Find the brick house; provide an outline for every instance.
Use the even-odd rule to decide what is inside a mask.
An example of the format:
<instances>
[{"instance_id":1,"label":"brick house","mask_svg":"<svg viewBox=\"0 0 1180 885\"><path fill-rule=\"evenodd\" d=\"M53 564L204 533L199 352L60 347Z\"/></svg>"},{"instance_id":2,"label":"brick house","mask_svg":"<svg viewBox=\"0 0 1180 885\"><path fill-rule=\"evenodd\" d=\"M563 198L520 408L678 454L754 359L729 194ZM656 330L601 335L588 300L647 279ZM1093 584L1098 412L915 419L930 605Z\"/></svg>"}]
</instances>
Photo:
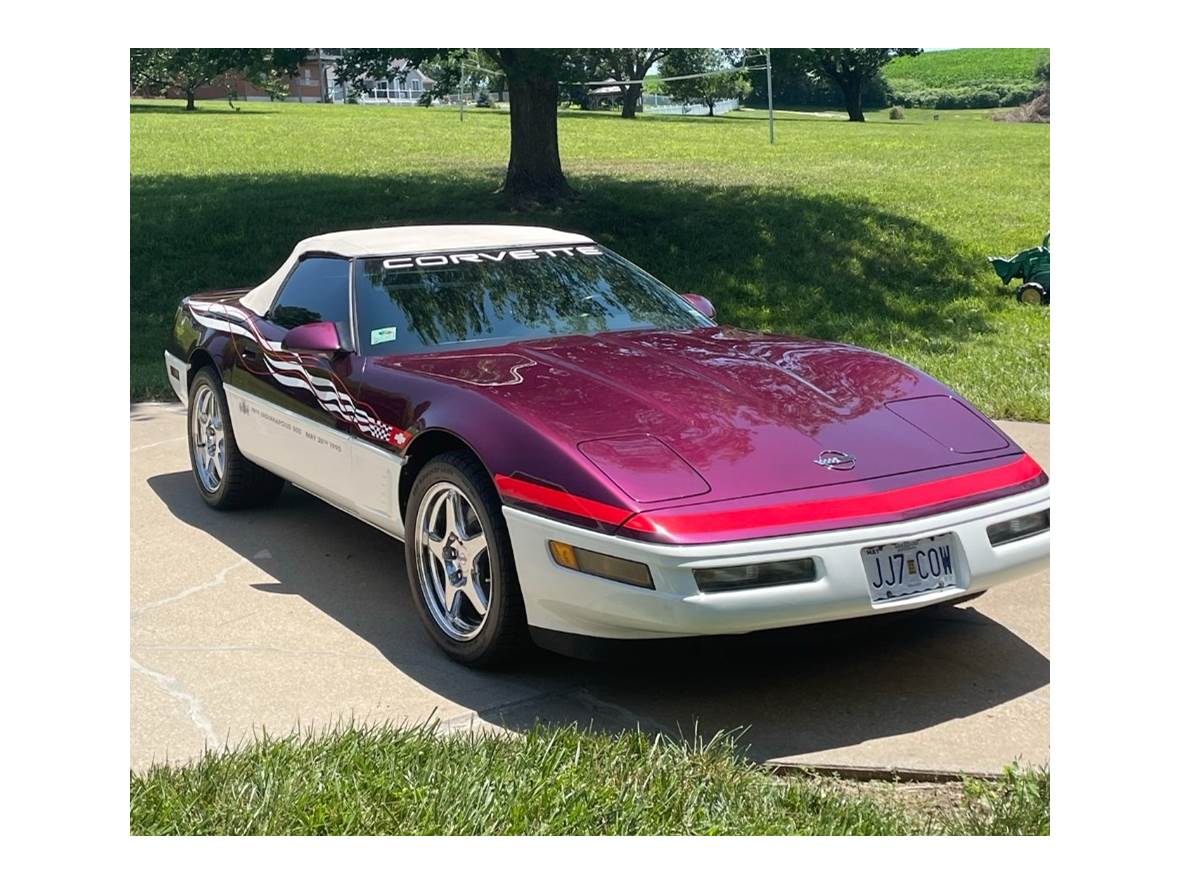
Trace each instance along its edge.
<instances>
[{"instance_id":1,"label":"brick house","mask_svg":"<svg viewBox=\"0 0 1180 885\"><path fill-rule=\"evenodd\" d=\"M334 90L338 92L335 78L335 65L341 56L341 49L312 49L300 64L296 74L289 79L287 101L310 103L331 101ZM236 74L229 74L197 89L194 96L198 100L225 99L233 91L238 99L245 101L270 100L265 91ZM181 98L184 94L173 88L167 93L168 97Z\"/></svg>"},{"instance_id":2,"label":"brick house","mask_svg":"<svg viewBox=\"0 0 1180 885\"><path fill-rule=\"evenodd\" d=\"M408 71L403 80L398 78L376 81L366 81L367 93L357 94L337 79L336 66L342 56L342 50L337 48L312 49L301 63L295 75L289 79L286 101L306 103L341 103L351 98L362 104L416 104L422 94L436 82L419 70ZM266 92L238 75L230 74L197 89L195 95L196 100L226 99L232 89L241 101L270 100ZM183 92L173 89L166 94L172 98L183 98Z\"/></svg>"}]
</instances>

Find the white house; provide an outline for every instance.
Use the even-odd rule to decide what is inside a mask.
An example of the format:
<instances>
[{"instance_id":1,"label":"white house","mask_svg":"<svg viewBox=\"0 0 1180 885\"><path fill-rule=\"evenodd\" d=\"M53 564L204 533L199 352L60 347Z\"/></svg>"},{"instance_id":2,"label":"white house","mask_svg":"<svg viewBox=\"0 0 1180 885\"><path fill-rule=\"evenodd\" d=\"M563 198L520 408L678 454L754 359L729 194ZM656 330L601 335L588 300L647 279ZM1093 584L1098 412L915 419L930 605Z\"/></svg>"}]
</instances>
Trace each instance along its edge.
<instances>
[{"instance_id":1,"label":"white house","mask_svg":"<svg viewBox=\"0 0 1180 885\"><path fill-rule=\"evenodd\" d=\"M379 80L365 80L366 91L355 96L357 102L364 104L381 104L410 105L417 104L423 93L432 87L435 81L420 70L410 69L402 74ZM345 101L346 97L344 84L336 83L331 101ZM404 67L406 62L403 58L392 62L395 70Z\"/></svg>"}]
</instances>

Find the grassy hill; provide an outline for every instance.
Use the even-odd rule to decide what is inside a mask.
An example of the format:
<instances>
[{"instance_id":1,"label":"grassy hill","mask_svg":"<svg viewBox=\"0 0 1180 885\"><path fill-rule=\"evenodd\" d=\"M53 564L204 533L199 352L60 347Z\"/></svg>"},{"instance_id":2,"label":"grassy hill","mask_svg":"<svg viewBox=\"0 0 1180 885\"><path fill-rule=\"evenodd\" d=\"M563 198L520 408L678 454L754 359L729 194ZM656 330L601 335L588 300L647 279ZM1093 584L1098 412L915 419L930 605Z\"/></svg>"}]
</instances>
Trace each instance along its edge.
<instances>
[{"instance_id":1,"label":"grassy hill","mask_svg":"<svg viewBox=\"0 0 1180 885\"><path fill-rule=\"evenodd\" d=\"M883 69L883 76L900 103L915 107L954 108L975 108L1001 106L1014 106L1030 99L1038 89L1037 66L1049 58L1049 50L1041 48L980 48L932 51L913 57L895 58Z\"/></svg>"},{"instance_id":2,"label":"grassy hill","mask_svg":"<svg viewBox=\"0 0 1180 885\"><path fill-rule=\"evenodd\" d=\"M925 86L962 86L988 82L1020 82L1035 81L1036 66L1050 55L1048 49L1026 48L930 50L918 56L895 58L884 68L884 76L891 82L899 80L915 81Z\"/></svg>"},{"instance_id":3,"label":"grassy hill","mask_svg":"<svg viewBox=\"0 0 1180 885\"><path fill-rule=\"evenodd\" d=\"M197 112L185 113L181 102L134 102L131 109L131 389L133 398L170 396L161 355L178 301L200 289L256 284L274 271L301 237L332 230L406 223L477 222L548 225L587 233L678 289L710 296L723 323L846 341L889 352L953 385L992 416L1046 420L1049 413L1049 311L1017 303L988 265L987 255L1008 255L1040 242L1049 226L1049 128L996 125L987 112L909 112L897 122L876 111L863 126L847 125L839 115L779 114L776 146L768 145L766 112L741 111L718 118L647 115L632 121L601 113L562 111L559 120L562 160L579 198L556 211L509 212L495 195L508 157L509 117L503 110L456 112L449 109L250 103L235 113L223 102L201 102Z\"/></svg>"}]
</instances>

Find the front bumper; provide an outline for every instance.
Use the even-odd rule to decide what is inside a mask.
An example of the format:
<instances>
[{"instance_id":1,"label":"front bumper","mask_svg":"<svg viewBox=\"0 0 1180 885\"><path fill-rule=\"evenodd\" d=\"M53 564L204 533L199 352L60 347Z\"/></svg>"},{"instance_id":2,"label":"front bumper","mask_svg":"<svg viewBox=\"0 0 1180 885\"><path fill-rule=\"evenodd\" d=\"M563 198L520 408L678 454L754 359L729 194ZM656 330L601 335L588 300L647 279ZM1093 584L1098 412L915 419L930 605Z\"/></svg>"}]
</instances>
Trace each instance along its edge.
<instances>
[{"instance_id":1,"label":"front bumper","mask_svg":"<svg viewBox=\"0 0 1180 885\"><path fill-rule=\"evenodd\" d=\"M534 628L602 638L635 639L742 633L915 609L977 593L984 589L1046 568L1049 558L1049 531L993 548L985 531L990 524L1048 508L1049 485L1029 491L970 507L918 519L864 527L775 538L696 545L673 545L649 543L598 533L507 506L503 510L509 530L529 624ZM860 550L866 546L923 538L948 532L953 533L960 586L881 603L872 602ZM692 569L741 565L810 556L818 562L815 582L724 592L700 593ZM656 589L639 588L564 568L554 562L547 547L550 540L648 564Z\"/></svg>"}]
</instances>

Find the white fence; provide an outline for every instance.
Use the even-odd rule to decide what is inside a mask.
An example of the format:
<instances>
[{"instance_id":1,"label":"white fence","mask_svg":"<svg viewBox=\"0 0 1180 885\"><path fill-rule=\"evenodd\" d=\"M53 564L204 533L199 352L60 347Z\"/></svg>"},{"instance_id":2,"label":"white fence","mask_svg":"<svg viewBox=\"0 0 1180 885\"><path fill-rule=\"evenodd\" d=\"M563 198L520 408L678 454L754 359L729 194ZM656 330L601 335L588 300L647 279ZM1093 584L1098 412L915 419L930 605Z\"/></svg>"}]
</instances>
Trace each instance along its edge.
<instances>
[{"instance_id":1,"label":"white fence","mask_svg":"<svg viewBox=\"0 0 1180 885\"><path fill-rule=\"evenodd\" d=\"M504 105L510 102L509 93L506 91L502 93L490 92L485 93L493 104ZM436 99L435 104L446 106L459 106L459 94L450 94ZM467 107L474 107L480 95L479 91L469 92L463 94L463 104Z\"/></svg>"},{"instance_id":2,"label":"white fence","mask_svg":"<svg viewBox=\"0 0 1180 885\"><path fill-rule=\"evenodd\" d=\"M647 113L695 116L709 115L709 108L703 104L677 102L663 95L653 94L644 94L642 98L643 112ZM739 105L737 98L714 102L714 115L721 115L737 109Z\"/></svg>"}]
</instances>

